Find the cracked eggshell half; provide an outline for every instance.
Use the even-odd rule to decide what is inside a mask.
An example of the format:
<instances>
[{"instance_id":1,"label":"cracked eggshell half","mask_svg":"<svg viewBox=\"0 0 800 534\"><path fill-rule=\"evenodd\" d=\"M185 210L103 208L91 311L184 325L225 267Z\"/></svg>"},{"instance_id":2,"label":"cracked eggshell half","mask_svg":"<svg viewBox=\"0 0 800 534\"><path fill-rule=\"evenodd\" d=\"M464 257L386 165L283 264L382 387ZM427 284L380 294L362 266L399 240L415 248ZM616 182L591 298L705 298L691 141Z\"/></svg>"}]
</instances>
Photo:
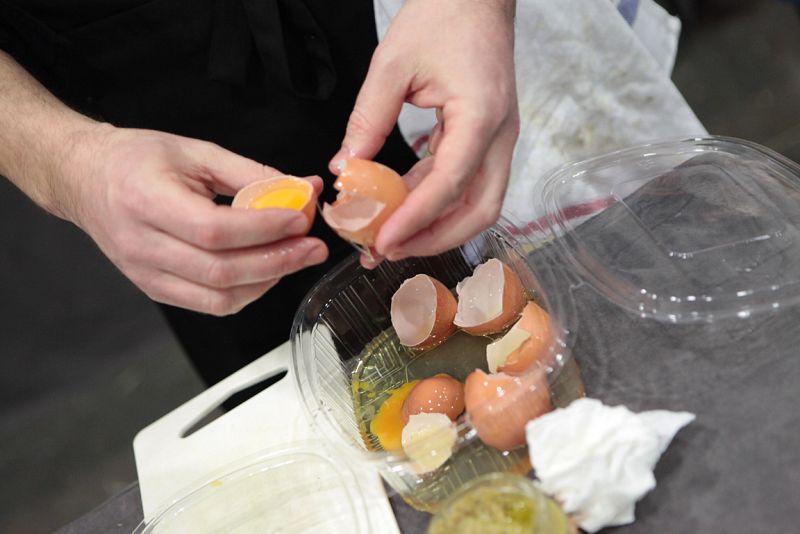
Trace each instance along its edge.
<instances>
[{"instance_id":1,"label":"cracked eggshell half","mask_svg":"<svg viewBox=\"0 0 800 534\"><path fill-rule=\"evenodd\" d=\"M372 247L382 225L402 203L408 194L408 188L402 178L393 170L383 165L369 160L353 159L346 161L341 172L334 183L334 187L340 192L332 204L324 203L322 210L322 215L327 224L342 238L363 247Z\"/></svg>"},{"instance_id":2,"label":"cracked eggshell half","mask_svg":"<svg viewBox=\"0 0 800 534\"><path fill-rule=\"evenodd\" d=\"M316 193L311 183L304 179L288 175L282 175L254 182L246 186L237 192L233 199L231 206L238 209L264 209L271 208L290 209L301 211L309 222L304 233L308 231L313 223L316 212Z\"/></svg>"},{"instance_id":3,"label":"cracked eggshell half","mask_svg":"<svg viewBox=\"0 0 800 534\"><path fill-rule=\"evenodd\" d=\"M465 403L468 419L482 441L486 444L499 450L510 450L526 444L525 427L527 422L553 409L545 370L535 367L521 376L513 376L505 373L487 374L481 370L476 370L469 375L465 382Z\"/></svg>"},{"instance_id":4,"label":"cracked eggshell half","mask_svg":"<svg viewBox=\"0 0 800 534\"><path fill-rule=\"evenodd\" d=\"M405 281L393 295L391 301L391 321L400 342L404 346L416 348L429 348L442 342L456 330L453 322L457 307L456 299L448 289L439 281L425 274L419 274Z\"/></svg>"},{"instance_id":5,"label":"cracked eggshell half","mask_svg":"<svg viewBox=\"0 0 800 534\"><path fill-rule=\"evenodd\" d=\"M403 420L407 423L411 416L421 413L442 413L448 416L454 422L464 410L464 391L463 386L458 380L444 373L441 373L419 381L404 401L402 412Z\"/></svg>"},{"instance_id":6,"label":"cracked eggshell half","mask_svg":"<svg viewBox=\"0 0 800 534\"><path fill-rule=\"evenodd\" d=\"M523 310L520 318L504 336L487 346L487 361L489 370L493 373L500 372L511 374L522 374L535 363L539 363L546 368L550 363L550 348L553 342L552 328L549 314L535 302L529 301Z\"/></svg>"},{"instance_id":7,"label":"cracked eggshell half","mask_svg":"<svg viewBox=\"0 0 800 534\"><path fill-rule=\"evenodd\" d=\"M526 302L524 290L519 276L498 259L492 258L477 267L471 276L466 278L457 285L458 306L454 324L471 335L486 335L502 331L518 317Z\"/></svg>"}]
</instances>

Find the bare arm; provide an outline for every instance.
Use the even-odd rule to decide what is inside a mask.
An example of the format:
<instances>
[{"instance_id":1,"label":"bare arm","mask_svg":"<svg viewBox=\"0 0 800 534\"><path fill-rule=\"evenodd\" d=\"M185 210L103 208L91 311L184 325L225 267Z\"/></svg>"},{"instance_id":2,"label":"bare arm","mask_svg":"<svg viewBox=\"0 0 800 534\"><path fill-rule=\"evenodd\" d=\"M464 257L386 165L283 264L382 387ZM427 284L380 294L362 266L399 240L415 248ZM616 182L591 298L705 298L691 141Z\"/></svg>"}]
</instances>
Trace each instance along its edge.
<instances>
[{"instance_id":1,"label":"bare arm","mask_svg":"<svg viewBox=\"0 0 800 534\"><path fill-rule=\"evenodd\" d=\"M327 259L327 247L318 239L306 237L307 221L300 212L285 209L237 210L212 202L217 194L232 194L250 182L280 173L274 169L232 153L214 144L155 131L126 129L94 121L66 107L7 55L0 51L0 174L7 177L44 209L74 223L87 232L112 262L153 300L217 315L234 313L269 290L282 276ZM309 178L318 193L323 184L317 176Z\"/></svg>"},{"instance_id":2,"label":"bare arm","mask_svg":"<svg viewBox=\"0 0 800 534\"><path fill-rule=\"evenodd\" d=\"M10 57L0 50L0 175L5 176L34 201L48 211L62 218L68 218L68 199L61 198L59 183L54 180L55 176L64 175L74 160L81 156L74 151L80 151L80 140L102 125L72 110L57 99Z\"/></svg>"}]
</instances>

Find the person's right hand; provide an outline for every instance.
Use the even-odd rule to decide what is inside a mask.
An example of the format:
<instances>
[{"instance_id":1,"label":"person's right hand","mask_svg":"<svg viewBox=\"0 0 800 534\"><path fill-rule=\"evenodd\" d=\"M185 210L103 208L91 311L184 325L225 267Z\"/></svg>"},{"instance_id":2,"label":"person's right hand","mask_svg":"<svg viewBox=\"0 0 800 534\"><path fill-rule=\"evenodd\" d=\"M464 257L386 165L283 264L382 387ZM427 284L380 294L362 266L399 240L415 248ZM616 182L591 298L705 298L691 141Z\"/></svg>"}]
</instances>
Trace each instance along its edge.
<instances>
[{"instance_id":1,"label":"person's right hand","mask_svg":"<svg viewBox=\"0 0 800 534\"><path fill-rule=\"evenodd\" d=\"M282 276L327 259L328 249L322 241L304 236L307 226L303 213L282 209L244 210L216 205L212 199L218 194L232 195L248 183L282 173L209 143L154 131L115 128L109 125L100 125L74 143L75 149L63 171L63 178L51 185L60 201L55 213L72 221L88 233L116 266L152 299L160 302L215 315L235 313L274 286ZM318 177L308 178L319 194L323 184Z\"/></svg>"}]
</instances>

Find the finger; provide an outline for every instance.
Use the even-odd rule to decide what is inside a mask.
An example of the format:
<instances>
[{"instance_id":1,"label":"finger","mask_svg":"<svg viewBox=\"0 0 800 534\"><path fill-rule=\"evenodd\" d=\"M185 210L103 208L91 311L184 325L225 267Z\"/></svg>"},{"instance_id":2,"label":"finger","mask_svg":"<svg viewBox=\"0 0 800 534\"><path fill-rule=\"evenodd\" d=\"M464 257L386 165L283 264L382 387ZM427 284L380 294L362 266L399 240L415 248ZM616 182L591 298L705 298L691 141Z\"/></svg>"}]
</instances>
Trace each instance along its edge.
<instances>
[{"instance_id":1,"label":"finger","mask_svg":"<svg viewBox=\"0 0 800 534\"><path fill-rule=\"evenodd\" d=\"M496 131L487 117L468 108L464 111L448 116L448 108L444 109L446 127L430 173L424 179L409 195L404 202L383 225L377 238L376 248L380 254L388 255L392 249L432 223L453 203L458 200L477 170Z\"/></svg>"},{"instance_id":2,"label":"finger","mask_svg":"<svg viewBox=\"0 0 800 534\"><path fill-rule=\"evenodd\" d=\"M149 297L158 302L217 316L224 316L236 313L247 305L260 297L279 282L278 278L261 283L224 289L206 287L183 279L170 273L160 272L150 278L143 288Z\"/></svg>"},{"instance_id":3,"label":"finger","mask_svg":"<svg viewBox=\"0 0 800 534\"><path fill-rule=\"evenodd\" d=\"M283 175L280 171L229 151L215 144L202 141L192 140L186 147L190 160L195 163L195 171L199 178L203 179L212 190L219 194L232 196L239 190L252 182L276 176Z\"/></svg>"},{"instance_id":4,"label":"finger","mask_svg":"<svg viewBox=\"0 0 800 534\"><path fill-rule=\"evenodd\" d=\"M361 266L366 269L371 270L377 267L385 258L382 256L377 254L373 254L371 258L363 253L359 258Z\"/></svg>"},{"instance_id":5,"label":"finger","mask_svg":"<svg viewBox=\"0 0 800 534\"><path fill-rule=\"evenodd\" d=\"M221 250L263 245L305 233L308 224L305 216L300 211L285 209L275 209L245 210L217 205L211 200L190 190L186 185L178 181L164 180L157 190L151 189L141 192L142 197L134 201L129 205L139 218L168 234L201 248L209 250Z\"/></svg>"},{"instance_id":6,"label":"finger","mask_svg":"<svg viewBox=\"0 0 800 534\"><path fill-rule=\"evenodd\" d=\"M308 181L309 181L314 189L314 198L318 197L322 192L324 188L324 183L320 176L311 176L303 178Z\"/></svg>"},{"instance_id":7,"label":"finger","mask_svg":"<svg viewBox=\"0 0 800 534\"><path fill-rule=\"evenodd\" d=\"M438 149L444 129L443 119L438 118L440 114L437 108L437 122L432 130L429 138L428 149L429 154L434 155Z\"/></svg>"},{"instance_id":8,"label":"finger","mask_svg":"<svg viewBox=\"0 0 800 534\"><path fill-rule=\"evenodd\" d=\"M434 163L434 159L430 157L426 157L417 162L403 177L403 179L410 190L414 190L431 171Z\"/></svg>"},{"instance_id":9,"label":"finger","mask_svg":"<svg viewBox=\"0 0 800 534\"><path fill-rule=\"evenodd\" d=\"M353 158L371 159L376 155L395 126L408 89L408 77L402 68L397 68L396 63L387 58L385 52L379 47L373 57L365 80L360 90L353 110L349 118L341 148L331 160L329 168L336 176L340 173L345 160Z\"/></svg>"},{"instance_id":10,"label":"finger","mask_svg":"<svg viewBox=\"0 0 800 534\"><path fill-rule=\"evenodd\" d=\"M504 199L516 137L516 132L512 129L499 135L497 141L488 152L481 169L474 182L470 184L458 208L436 220L433 224L397 247L389 254L388 259L395 261L412 256L426 256L440 253L460 245L470 239L496 222Z\"/></svg>"},{"instance_id":11,"label":"finger","mask_svg":"<svg viewBox=\"0 0 800 534\"><path fill-rule=\"evenodd\" d=\"M320 240L315 238L293 238L265 246L225 251L209 251L200 249L162 233L154 233L147 246L140 247L141 251L128 259L137 264L157 268L192 282L215 288L225 288L258 283L283 277L306 267L324 262L328 256L327 246Z\"/></svg>"},{"instance_id":12,"label":"finger","mask_svg":"<svg viewBox=\"0 0 800 534\"><path fill-rule=\"evenodd\" d=\"M425 157L416 163L403 177L403 178L410 190L414 190L431 171L435 160L431 157ZM458 201L450 204L440 213L440 217L446 215L458 207L459 203Z\"/></svg>"}]
</instances>

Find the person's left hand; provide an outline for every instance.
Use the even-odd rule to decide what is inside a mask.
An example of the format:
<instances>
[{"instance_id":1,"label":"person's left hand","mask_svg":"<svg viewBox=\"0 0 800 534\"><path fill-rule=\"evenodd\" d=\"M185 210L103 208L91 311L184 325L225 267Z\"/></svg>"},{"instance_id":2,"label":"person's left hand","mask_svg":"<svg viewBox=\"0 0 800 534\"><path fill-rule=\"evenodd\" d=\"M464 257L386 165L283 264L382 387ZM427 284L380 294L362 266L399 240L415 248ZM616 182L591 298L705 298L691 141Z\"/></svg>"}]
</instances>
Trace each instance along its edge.
<instances>
[{"instance_id":1,"label":"person's left hand","mask_svg":"<svg viewBox=\"0 0 800 534\"><path fill-rule=\"evenodd\" d=\"M392 260L437 254L461 244L493 224L498 218L507 185L513 151L519 128L513 56L513 30L514 2L510 0L407 0L377 48L349 121L341 150L330 160L331 171L338 175L343 160L351 158L370 159L375 156L394 127L403 103L408 102L423 108L437 108L438 123L431 135L431 157L423 159L407 176L411 186L416 186L402 205L382 226L375 247L377 253ZM376 265L362 257L362 264L369 267Z\"/></svg>"}]
</instances>

